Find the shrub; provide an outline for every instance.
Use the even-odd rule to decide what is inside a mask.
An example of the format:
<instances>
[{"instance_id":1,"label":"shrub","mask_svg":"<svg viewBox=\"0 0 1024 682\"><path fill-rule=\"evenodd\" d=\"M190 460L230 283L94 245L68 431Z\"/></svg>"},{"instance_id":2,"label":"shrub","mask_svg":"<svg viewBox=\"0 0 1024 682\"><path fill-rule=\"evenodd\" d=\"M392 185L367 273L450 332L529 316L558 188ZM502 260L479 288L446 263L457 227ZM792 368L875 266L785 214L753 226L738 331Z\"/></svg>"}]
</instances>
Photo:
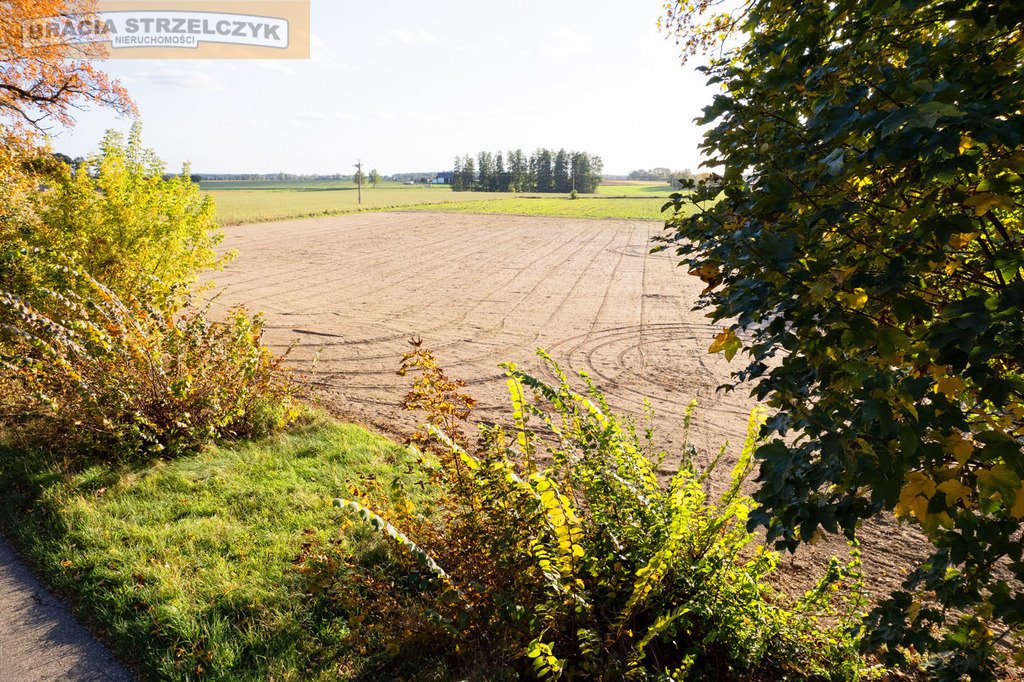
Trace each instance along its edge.
<instances>
[{"instance_id":1,"label":"shrub","mask_svg":"<svg viewBox=\"0 0 1024 682\"><path fill-rule=\"evenodd\" d=\"M151 305L132 297L120 297L91 277L66 267L50 266L69 285L66 290L39 289L40 305L28 302L10 292L0 292L0 389L5 394L0 407L0 426L28 441L52 449L89 452L110 457L133 457L149 454L173 455L195 449L218 438L262 435L296 418L298 414L290 386L282 374L282 358L273 356L261 343L263 324L261 316L249 317L243 308L232 309L224 322L209 322L207 309L179 314L173 304Z\"/></svg>"},{"instance_id":2,"label":"shrub","mask_svg":"<svg viewBox=\"0 0 1024 682\"><path fill-rule=\"evenodd\" d=\"M417 347L403 362L402 372L419 372L406 406L427 411L427 427L415 440L434 454L423 457L428 490L387 505L375 487L350 489L351 499L335 502L388 535L387 559L346 560L342 554L311 552L302 565L347 617L354 645L367 652L402 653L402 660L440 659L459 670L482 671L487 679L528 675L544 678L849 679L857 676L860 664L854 638L847 630L861 604L856 584L856 559L845 569L835 559L819 584L800 599L790 599L767 585L778 559L744 529L752 503L742 492L762 418L756 413L727 492L715 501L704 490L711 468L698 469L690 446L671 481L661 482L649 428L644 435L610 411L602 395L584 374L585 393L578 393L555 364L542 354L558 383L548 384L511 365L506 366L514 427L484 426L476 443L470 445L461 428L473 403L427 353ZM412 501L415 497L426 500L420 511ZM837 594L848 583L853 591Z\"/></svg>"},{"instance_id":3,"label":"shrub","mask_svg":"<svg viewBox=\"0 0 1024 682\"><path fill-rule=\"evenodd\" d=\"M187 164L177 176L165 175L166 167L153 151L142 147L141 125L136 122L127 138L112 130L102 140L100 153L73 168L64 164L52 164L43 177L50 188L40 196L39 220L42 226L27 240L27 246L42 249L41 256L54 252L86 272L120 296L132 296L143 299L149 296L165 297L170 291L182 293L195 284L200 271L221 265L226 258L215 253L222 236L216 227L214 202L192 182Z\"/></svg>"},{"instance_id":4,"label":"shrub","mask_svg":"<svg viewBox=\"0 0 1024 682\"><path fill-rule=\"evenodd\" d=\"M19 251L27 245L27 238L41 230L37 214L39 178L29 171L29 166L40 157L15 146L0 145L0 289L23 291L30 290L36 278L31 263L20 257Z\"/></svg>"}]
</instances>

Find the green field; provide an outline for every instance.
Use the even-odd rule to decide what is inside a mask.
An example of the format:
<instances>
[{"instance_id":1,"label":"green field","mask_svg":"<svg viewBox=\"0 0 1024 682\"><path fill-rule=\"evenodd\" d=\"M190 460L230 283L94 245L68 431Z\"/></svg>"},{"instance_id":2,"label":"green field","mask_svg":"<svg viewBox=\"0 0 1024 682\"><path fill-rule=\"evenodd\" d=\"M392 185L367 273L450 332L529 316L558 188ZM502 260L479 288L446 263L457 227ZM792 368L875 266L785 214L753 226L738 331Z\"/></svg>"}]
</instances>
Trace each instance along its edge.
<instances>
[{"instance_id":1,"label":"green field","mask_svg":"<svg viewBox=\"0 0 1024 682\"><path fill-rule=\"evenodd\" d=\"M203 181L200 186L216 200L218 218L223 226L298 218L334 215L365 210L400 209L471 213L500 213L601 219L606 218L664 220L659 211L672 190L665 184L633 183L600 186L596 195L588 195L571 202L563 195L511 195L507 193L453 192L446 186L410 186L397 183L382 183L376 188L363 186L362 205L357 202L358 193L353 183L345 181Z\"/></svg>"},{"instance_id":2,"label":"green field","mask_svg":"<svg viewBox=\"0 0 1024 682\"><path fill-rule=\"evenodd\" d=\"M390 481L412 461L409 450L357 427L318 416L312 423L262 441L225 445L171 461L158 460L127 466L98 461L72 466L62 459L0 447L0 528L48 584L69 599L78 614L144 679L337 679L339 662L351 661L341 644L346 625L328 614L318 614L292 564L306 543L341 542L346 551L364 551L376 545L376 535L361 525L343 533L332 498L346 494L346 484L359 484L372 475Z\"/></svg>"},{"instance_id":3,"label":"green field","mask_svg":"<svg viewBox=\"0 0 1024 682\"><path fill-rule=\"evenodd\" d=\"M506 198L492 199L484 201L465 201L407 206L395 210L413 210L430 212L498 214L594 219L655 220L664 221L671 213L662 214L661 210L668 199L634 197L618 198L586 196L573 200L563 196L551 196L539 197L506 195Z\"/></svg>"},{"instance_id":4,"label":"green field","mask_svg":"<svg viewBox=\"0 0 1024 682\"><path fill-rule=\"evenodd\" d=\"M203 180L199 183L204 190L218 191L223 190L277 190L300 191L315 191L345 189L355 189L354 182L345 180ZM401 183L392 182L380 182L378 188L409 187Z\"/></svg>"},{"instance_id":5,"label":"green field","mask_svg":"<svg viewBox=\"0 0 1024 682\"><path fill-rule=\"evenodd\" d=\"M448 187L408 186L397 183L381 183L377 188L364 187L362 191L362 204L358 204L358 191L351 182L203 182L201 187L216 200L218 218L222 225L230 225L339 214L364 210L374 210L409 205L449 201L482 200L506 195L474 192L454 193Z\"/></svg>"},{"instance_id":6,"label":"green field","mask_svg":"<svg viewBox=\"0 0 1024 682\"><path fill-rule=\"evenodd\" d=\"M668 183L657 183L646 181L616 181L602 184L597 187L596 195L600 196L621 197L662 197L666 198L675 191Z\"/></svg>"}]
</instances>

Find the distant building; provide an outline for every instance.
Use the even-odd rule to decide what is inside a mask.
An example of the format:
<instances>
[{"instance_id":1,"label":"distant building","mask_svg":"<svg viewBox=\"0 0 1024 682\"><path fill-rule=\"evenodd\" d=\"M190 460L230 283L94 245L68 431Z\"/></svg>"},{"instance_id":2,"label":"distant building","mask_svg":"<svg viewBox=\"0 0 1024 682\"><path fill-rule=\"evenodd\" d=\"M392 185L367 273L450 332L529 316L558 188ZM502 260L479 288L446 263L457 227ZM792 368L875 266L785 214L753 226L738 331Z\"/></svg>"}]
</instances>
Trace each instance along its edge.
<instances>
[{"instance_id":1,"label":"distant building","mask_svg":"<svg viewBox=\"0 0 1024 682\"><path fill-rule=\"evenodd\" d=\"M433 181L433 184L440 184L451 185L454 174L452 171L447 171L438 173Z\"/></svg>"}]
</instances>

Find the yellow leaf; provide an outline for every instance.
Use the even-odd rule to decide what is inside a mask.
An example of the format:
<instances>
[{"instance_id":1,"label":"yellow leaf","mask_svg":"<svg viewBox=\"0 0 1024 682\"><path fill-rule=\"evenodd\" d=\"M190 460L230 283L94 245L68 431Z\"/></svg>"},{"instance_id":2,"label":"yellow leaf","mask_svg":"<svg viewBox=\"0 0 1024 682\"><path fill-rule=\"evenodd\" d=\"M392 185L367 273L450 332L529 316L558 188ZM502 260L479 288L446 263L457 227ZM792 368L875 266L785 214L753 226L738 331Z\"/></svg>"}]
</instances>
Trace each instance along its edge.
<instances>
[{"instance_id":1,"label":"yellow leaf","mask_svg":"<svg viewBox=\"0 0 1024 682\"><path fill-rule=\"evenodd\" d=\"M1011 506L1010 511L1011 515L1019 520L1024 519L1024 486L1016 490L1014 505Z\"/></svg>"},{"instance_id":2,"label":"yellow leaf","mask_svg":"<svg viewBox=\"0 0 1024 682\"><path fill-rule=\"evenodd\" d=\"M927 517L927 509L930 499L937 491L936 482L922 472L913 472L907 475L907 481L902 490L895 511L897 517L904 517L911 515L923 522Z\"/></svg>"},{"instance_id":3,"label":"yellow leaf","mask_svg":"<svg viewBox=\"0 0 1024 682\"><path fill-rule=\"evenodd\" d=\"M956 479L951 479L941 483L937 486L937 490L945 493L946 497L947 503L954 504L958 501L963 502L965 506L970 506L971 502L971 496L973 491Z\"/></svg>"},{"instance_id":4,"label":"yellow leaf","mask_svg":"<svg viewBox=\"0 0 1024 682\"><path fill-rule=\"evenodd\" d=\"M917 496L911 501L910 508L915 518L920 522L924 523L928 517L928 512L927 512L929 501L928 499L920 496Z\"/></svg>"},{"instance_id":5,"label":"yellow leaf","mask_svg":"<svg viewBox=\"0 0 1024 682\"><path fill-rule=\"evenodd\" d=\"M975 447L971 442L958 434L955 434L946 439L945 443L948 450L953 456L959 465L964 465L970 458L973 454Z\"/></svg>"},{"instance_id":6,"label":"yellow leaf","mask_svg":"<svg viewBox=\"0 0 1024 682\"><path fill-rule=\"evenodd\" d=\"M717 335L714 341L708 349L708 354L714 354L722 351L733 332L730 330L726 329Z\"/></svg>"},{"instance_id":7,"label":"yellow leaf","mask_svg":"<svg viewBox=\"0 0 1024 682\"><path fill-rule=\"evenodd\" d=\"M708 353L711 354L722 352L727 360L730 361L742 347L742 343L738 336L730 329L724 329L716 338L708 349Z\"/></svg>"},{"instance_id":8,"label":"yellow leaf","mask_svg":"<svg viewBox=\"0 0 1024 682\"><path fill-rule=\"evenodd\" d=\"M996 464L991 469L991 473L997 484L1001 484L1010 487L1015 487L1019 485L1021 481L1011 468L1003 464Z\"/></svg>"},{"instance_id":9,"label":"yellow leaf","mask_svg":"<svg viewBox=\"0 0 1024 682\"><path fill-rule=\"evenodd\" d=\"M955 249L962 249L973 241L976 237L977 233L969 232L971 233L961 233L952 235L949 240L950 246Z\"/></svg>"},{"instance_id":10,"label":"yellow leaf","mask_svg":"<svg viewBox=\"0 0 1024 682\"><path fill-rule=\"evenodd\" d=\"M689 275L698 277L704 282L710 285L717 282L720 276L720 271L717 265L711 264L704 264L696 268L692 269L688 272Z\"/></svg>"},{"instance_id":11,"label":"yellow leaf","mask_svg":"<svg viewBox=\"0 0 1024 682\"><path fill-rule=\"evenodd\" d=\"M975 215L981 216L995 208L1001 208L1007 210L1011 210L1015 207L1014 200L1012 196L998 194L990 192L985 192L968 197L964 202L965 206L974 210Z\"/></svg>"},{"instance_id":12,"label":"yellow leaf","mask_svg":"<svg viewBox=\"0 0 1024 682\"><path fill-rule=\"evenodd\" d=\"M966 388L964 383L959 377L953 376L946 376L939 379L936 384L935 392L943 394L951 400L956 400L962 395Z\"/></svg>"},{"instance_id":13,"label":"yellow leaf","mask_svg":"<svg viewBox=\"0 0 1024 682\"><path fill-rule=\"evenodd\" d=\"M1005 506L1010 507L1009 496L1013 495L1021 486L1021 479L1008 467L1002 464L997 464L989 469L980 469L975 473L983 495L991 496L994 500L997 496L1004 501Z\"/></svg>"},{"instance_id":14,"label":"yellow leaf","mask_svg":"<svg viewBox=\"0 0 1024 682\"><path fill-rule=\"evenodd\" d=\"M918 411L916 407L913 402L902 396L899 396L898 399L900 403L914 419L918 419L919 417Z\"/></svg>"},{"instance_id":15,"label":"yellow leaf","mask_svg":"<svg viewBox=\"0 0 1024 682\"><path fill-rule=\"evenodd\" d=\"M863 288L857 288L852 292L840 292L837 297L845 306L854 310L859 310L863 309L867 302L869 297Z\"/></svg>"}]
</instances>

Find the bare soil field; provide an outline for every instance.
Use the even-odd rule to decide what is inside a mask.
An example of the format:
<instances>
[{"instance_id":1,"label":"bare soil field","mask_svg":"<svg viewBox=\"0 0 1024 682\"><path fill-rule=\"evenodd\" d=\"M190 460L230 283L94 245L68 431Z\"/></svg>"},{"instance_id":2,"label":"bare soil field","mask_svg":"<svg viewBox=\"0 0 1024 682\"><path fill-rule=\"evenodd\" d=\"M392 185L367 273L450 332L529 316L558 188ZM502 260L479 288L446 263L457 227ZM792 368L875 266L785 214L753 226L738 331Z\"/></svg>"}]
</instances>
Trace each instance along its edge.
<instances>
[{"instance_id":1,"label":"bare soil field","mask_svg":"<svg viewBox=\"0 0 1024 682\"><path fill-rule=\"evenodd\" d=\"M508 412L504 375L497 363L510 360L539 373L543 368L533 351L544 347L568 371L586 371L607 394L610 404L621 413L641 415L645 396L653 407L658 444L677 453L683 437L683 415L691 398L700 404L689 439L710 459L727 440L731 445L717 477L725 481L744 437L749 410L755 405L745 391L718 392L731 367L721 356L706 353L719 328L692 308L704 284L678 267L671 253L649 254L651 238L662 231L661 222L598 221L494 215L371 213L336 217L228 228L225 246L238 251L238 257L216 276L219 306L243 301L268 316L268 345L280 352L294 344L293 365L306 372L331 410L401 439L416 427L417 417L400 409L409 381L395 374L410 337L422 338L452 377L465 379L479 403L476 419L501 421ZM893 587L924 546L912 530L888 521L866 527L862 541L870 587ZM846 552L843 542L826 541L811 551L785 560L787 580L800 586L830 554Z\"/></svg>"}]
</instances>

